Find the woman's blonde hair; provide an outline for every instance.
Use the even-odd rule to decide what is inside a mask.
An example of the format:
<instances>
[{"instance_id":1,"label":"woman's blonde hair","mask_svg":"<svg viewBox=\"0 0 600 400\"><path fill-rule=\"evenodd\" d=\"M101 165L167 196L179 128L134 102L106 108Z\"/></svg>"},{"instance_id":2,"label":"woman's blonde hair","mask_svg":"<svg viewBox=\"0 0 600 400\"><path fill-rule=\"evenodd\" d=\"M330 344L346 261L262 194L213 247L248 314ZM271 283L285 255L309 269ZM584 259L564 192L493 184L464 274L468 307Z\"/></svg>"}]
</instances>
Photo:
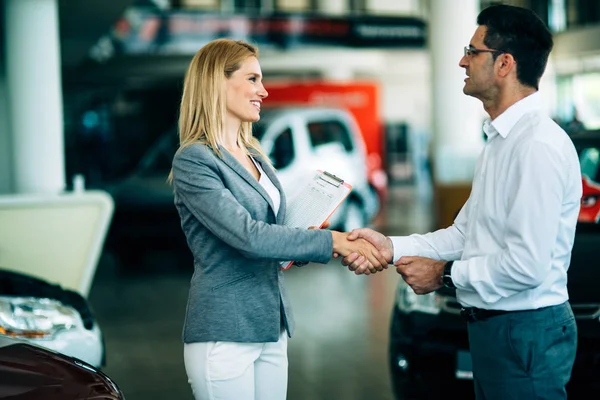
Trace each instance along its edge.
<instances>
[{"instance_id":1,"label":"woman's blonde hair","mask_svg":"<svg viewBox=\"0 0 600 400\"><path fill-rule=\"evenodd\" d=\"M224 88L224 84L248 57L258 57L258 48L244 41L227 39L216 39L203 46L194 56L188 67L185 77L179 115L179 150L194 143L201 143L209 145L218 156L222 157L219 147L224 144L224 121L226 113L226 102ZM242 122L239 134L239 143L242 147L251 149L258 153L268 162L268 157L265 156L257 139L252 136L252 122ZM172 182L172 170L168 180Z\"/></svg>"}]
</instances>

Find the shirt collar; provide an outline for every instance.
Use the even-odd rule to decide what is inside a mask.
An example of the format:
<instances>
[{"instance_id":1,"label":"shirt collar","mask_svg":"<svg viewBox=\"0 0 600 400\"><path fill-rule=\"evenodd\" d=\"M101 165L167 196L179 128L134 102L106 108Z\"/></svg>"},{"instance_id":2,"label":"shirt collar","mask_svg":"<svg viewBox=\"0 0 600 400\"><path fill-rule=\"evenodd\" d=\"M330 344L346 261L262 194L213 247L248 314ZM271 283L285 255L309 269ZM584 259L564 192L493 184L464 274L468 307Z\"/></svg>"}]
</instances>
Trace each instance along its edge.
<instances>
[{"instance_id":1,"label":"shirt collar","mask_svg":"<svg viewBox=\"0 0 600 400\"><path fill-rule=\"evenodd\" d=\"M499 134L504 138L506 138L512 129L521 118L524 115L532 111L541 109L541 98L539 92L537 91L532 94L518 101L512 105L494 120L487 118L484 122L483 129L488 138L488 140Z\"/></svg>"}]
</instances>

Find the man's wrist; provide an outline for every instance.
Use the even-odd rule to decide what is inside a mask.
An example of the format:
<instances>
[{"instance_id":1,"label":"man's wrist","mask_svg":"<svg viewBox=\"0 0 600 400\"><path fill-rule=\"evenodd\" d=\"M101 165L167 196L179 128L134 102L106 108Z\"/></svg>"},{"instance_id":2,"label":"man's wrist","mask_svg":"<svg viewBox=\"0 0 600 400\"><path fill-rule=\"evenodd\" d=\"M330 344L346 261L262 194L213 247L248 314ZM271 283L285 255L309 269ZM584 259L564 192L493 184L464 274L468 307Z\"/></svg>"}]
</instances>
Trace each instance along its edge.
<instances>
[{"instance_id":1,"label":"man's wrist","mask_svg":"<svg viewBox=\"0 0 600 400\"><path fill-rule=\"evenodd\" d=\"M393 242L389 236L386 236L386 245L389 250L390 258L391 259L387 260L389 264L393 263L394 253L394 249Z\"/></svg>"},{"instance_id":2,"label":"man's wrist","mask_svg":"<svg viewBox=\"0 0 600 400\"><path fill-rule=\"evenodd\" d=\"M455 261L449 261L447 262L446 262L443 269L442 278L442 282L445 287L450 288L456 288L456 287L452 279L452 269L454 262Z\"/></svg>"}]
</instances>

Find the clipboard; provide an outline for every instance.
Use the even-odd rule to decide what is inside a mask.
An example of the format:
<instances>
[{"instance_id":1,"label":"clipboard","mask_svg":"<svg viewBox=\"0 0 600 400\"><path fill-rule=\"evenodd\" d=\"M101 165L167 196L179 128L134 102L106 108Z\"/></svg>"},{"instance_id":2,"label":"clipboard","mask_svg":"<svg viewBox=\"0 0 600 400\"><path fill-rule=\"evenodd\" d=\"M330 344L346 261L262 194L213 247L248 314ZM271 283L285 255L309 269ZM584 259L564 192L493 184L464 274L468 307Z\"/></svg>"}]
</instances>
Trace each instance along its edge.
<instances>
[{"instance_id":1,"label":"clipboard","mask_svg":"<svg viewBox=\"0 0 600 400\"><path fill-rule=\"evenodd\" d=\"M284 224L286 226L303 229L307 229L312 226L320 228L331 215L337 210L339 206L347 197L352 190L352 186L344 181L340 178L326 171L317 170L311 180L288 202ZM281 263L281 269L286 270L290 268L294 261L290 261Z\"/></svg>"}]
</instances>

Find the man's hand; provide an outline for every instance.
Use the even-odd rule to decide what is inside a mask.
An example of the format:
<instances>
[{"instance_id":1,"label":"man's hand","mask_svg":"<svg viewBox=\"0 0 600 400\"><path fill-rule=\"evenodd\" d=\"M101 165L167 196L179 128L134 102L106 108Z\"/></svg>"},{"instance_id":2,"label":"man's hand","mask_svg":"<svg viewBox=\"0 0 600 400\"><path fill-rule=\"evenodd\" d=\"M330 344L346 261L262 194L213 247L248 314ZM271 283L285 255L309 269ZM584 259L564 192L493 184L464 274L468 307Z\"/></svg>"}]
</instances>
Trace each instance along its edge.
<instances>
[{"instance_id":1,"label":"man's hand","mask_svg":"<svg viewBox=\"0 0 600 400\"><path fill-rule=\"evenodd\" d=\"M354 253L358 255L354 262L359 266L356 273L370 275L387 268L388 264L387 260L382 255L371 243L363 239L348 240L348 233L339 232L331 230L333 238L333 253L336 253L344 257ZM357 272L359 268L361 272Z\"/></svg>"},{"instance_id":2,"label":"man's hand","mask_svg":"<svg viewBox=\"0 0 600 400\"><path fill-rule=\"evenodd\" d=\"M398 272L403 278L406 283L413 289L416 294L426 294L438 289L443 286L442 279L443 272L446 261L441 261L423 257L409 256L404 256L394 263Z\"/></svg>"},{"instance_id":3,"label":"man's hand","mask_svg":"<svg viewBox=\"0 0 600 400\"><path fill-rule=\"evenodd\" d=\"M387 264L391 264L393 257L393 246L391 241L392 240L380 233L368 228L362 228L353 230L346 239L351 240L363 239L369 241L379 252L385 261L385 268L387 268ZM343 258L342 263L343 265L348 266L349 270L354 271L358 274L364 273L364 267L362 267L362 261L358 253L351 253Z\"/></svg>"}]
</instances>

